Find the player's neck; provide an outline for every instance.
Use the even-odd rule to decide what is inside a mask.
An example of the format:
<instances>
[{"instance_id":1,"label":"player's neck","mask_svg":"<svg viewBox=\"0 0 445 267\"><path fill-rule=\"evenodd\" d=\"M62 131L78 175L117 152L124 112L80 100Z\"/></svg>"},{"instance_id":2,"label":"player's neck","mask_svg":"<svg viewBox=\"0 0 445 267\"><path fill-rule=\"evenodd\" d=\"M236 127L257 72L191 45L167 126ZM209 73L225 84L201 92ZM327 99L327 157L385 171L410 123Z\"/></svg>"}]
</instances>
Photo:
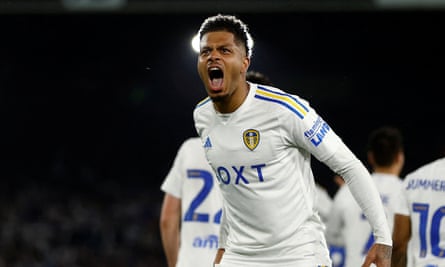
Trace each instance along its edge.
<instances>
[{"instance_id":1,"label":"player's neck","mask_svg":"<svg viewBox=\"0 0 445 267\"><path fill-rule=\"evenodd\" d=\"M373 170L374 173L381 173L393 175L398 176L400 176L401 170L402 169L398 166L394 165L386 167L375 167Z\"/></svg>"}]
</instances>

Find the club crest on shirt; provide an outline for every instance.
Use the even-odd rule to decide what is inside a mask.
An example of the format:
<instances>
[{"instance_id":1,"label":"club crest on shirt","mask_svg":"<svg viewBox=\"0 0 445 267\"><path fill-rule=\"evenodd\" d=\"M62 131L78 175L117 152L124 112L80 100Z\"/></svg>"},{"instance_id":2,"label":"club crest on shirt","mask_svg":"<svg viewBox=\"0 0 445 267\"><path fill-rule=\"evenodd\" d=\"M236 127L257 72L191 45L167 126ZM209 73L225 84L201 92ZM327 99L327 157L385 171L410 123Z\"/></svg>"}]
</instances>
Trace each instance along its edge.
<instances>
[{"instance_id":1,"label":"club crest on shirt","mask_svg":"<svg viewBox=\"0 0 445 267\"><path fill-rule=\"evenodd\" d=\"M254 129L248 129L243 132L243 141L246 146L252 151L258 146L260 138L259 131Z\"/></svg>"}]
</instances>

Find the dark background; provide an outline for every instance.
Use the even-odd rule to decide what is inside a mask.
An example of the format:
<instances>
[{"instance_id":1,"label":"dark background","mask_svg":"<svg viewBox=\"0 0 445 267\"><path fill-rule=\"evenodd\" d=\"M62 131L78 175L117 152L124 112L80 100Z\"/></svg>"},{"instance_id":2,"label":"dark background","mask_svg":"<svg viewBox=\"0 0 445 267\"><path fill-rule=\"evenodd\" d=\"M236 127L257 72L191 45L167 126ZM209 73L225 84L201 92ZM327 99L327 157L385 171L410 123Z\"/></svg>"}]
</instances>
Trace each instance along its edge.
<instances>
[{"instance_id":1,"label":"dark background","mask_svg":"<svg viewBox=\"0 0 445 267\"><path fill-rule=\"evenodd\" d=\"M78 251L88 248L87 252L76 252L78 266L98 266L108 258L108 266L164 266L159 240L157 223L162 195L159 188L183 140L195 134L192 117L193 106L206 95L196 72L196 56L189 43L204 18L217 12L175 13L105 13L12 12L0 15L0 99L2 134L0 141L1 208L3 225L14 224L12 218L20 217L20 226L44 222L59 223L48 210L55 209L69 221L78 219L78 209L83 211L85 221L73 226L62 241L53 233L50 240L46 236L46 248L63 244ZM343 139L346 144L365 162L365 146L368 133L377 126L390 125L400 127L405 138L406 162L402 175L439 156L443 149L444 113L443 103L445 44L443 37L445 14L441 9L367 10L318 10L283 12L233 12L248 24L255 42L251 69L263 72L280 88L305 98ZM48 251L36 245L37 241L24 242L25 235L12 226L18 232L13 241L0 241L4 252L0 257L10 267L27 257L42 262L55 262ZM317 181L326 187L332 196L336 189L331 172L314 160L314 171ZM114 242L105 240L105 222L113 221ZM121 245L129 250L125 255L110 251L122 250ZM100 227L90 218L100 214ZM103 247L108 242L116 244L106 252ZM125 216L115 215L120 206Z\"/></svg>"}]
</instances>

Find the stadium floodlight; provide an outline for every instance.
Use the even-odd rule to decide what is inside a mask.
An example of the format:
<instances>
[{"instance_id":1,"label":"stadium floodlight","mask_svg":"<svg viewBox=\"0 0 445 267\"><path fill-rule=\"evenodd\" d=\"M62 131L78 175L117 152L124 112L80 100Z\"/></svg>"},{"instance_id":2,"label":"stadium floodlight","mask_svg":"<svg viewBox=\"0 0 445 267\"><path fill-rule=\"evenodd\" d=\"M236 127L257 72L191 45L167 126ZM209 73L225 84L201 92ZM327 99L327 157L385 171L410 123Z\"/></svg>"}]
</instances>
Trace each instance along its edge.
<instances>
[{"instance_id":1,"label":"stadium floodlight","mask_svg":"<svg viewBox=\"0 0 445 267\"><path fill-rule=\"evenodd\" d=\"M192 37L191 43L192 49L197 53L199 53L200 48L199 47L199 36L200 35L196 34Z\"/></svg>"}]
</instances>

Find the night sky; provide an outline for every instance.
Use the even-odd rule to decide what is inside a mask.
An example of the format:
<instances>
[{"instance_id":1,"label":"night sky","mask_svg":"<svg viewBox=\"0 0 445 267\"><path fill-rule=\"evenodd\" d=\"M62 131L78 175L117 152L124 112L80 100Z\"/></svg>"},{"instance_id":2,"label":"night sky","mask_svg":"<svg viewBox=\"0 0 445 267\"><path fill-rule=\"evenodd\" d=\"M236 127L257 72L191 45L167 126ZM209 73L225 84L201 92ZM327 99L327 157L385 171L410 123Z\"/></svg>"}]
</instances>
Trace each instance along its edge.
<instances>
[{"instance_id":1,"label":"night sky","mask_svg":"<svg viewBox=\"0 0 445 267\"><path fill-rule=\"evenodd\" d=\"M196 71L196 55L191 49L190 40L204 18L209 14L68 14L0 15L0 100L2 132L1 145L1 177L13 181L18 180L66 181L72 183L84 179L112 179L126 184L145 185L157 191L182 141L195 134L192 117L193 106L206 95ZM405 137L406 163L402 175L438 157L444 134L444 107L443 100L445 43L443 36L445 13L438 11L356 11L352 12L324 12L236 14L247 23L255 40L255 46L251 69L266 73L277 87L305 98L344 140L360 159L365 160L365 147L367 135L373 128L383 125L394 125L401 129ZM314 172L319 183L332 188L331 175L324 167L314 161Z\"/></svg>"}]
</instances>

